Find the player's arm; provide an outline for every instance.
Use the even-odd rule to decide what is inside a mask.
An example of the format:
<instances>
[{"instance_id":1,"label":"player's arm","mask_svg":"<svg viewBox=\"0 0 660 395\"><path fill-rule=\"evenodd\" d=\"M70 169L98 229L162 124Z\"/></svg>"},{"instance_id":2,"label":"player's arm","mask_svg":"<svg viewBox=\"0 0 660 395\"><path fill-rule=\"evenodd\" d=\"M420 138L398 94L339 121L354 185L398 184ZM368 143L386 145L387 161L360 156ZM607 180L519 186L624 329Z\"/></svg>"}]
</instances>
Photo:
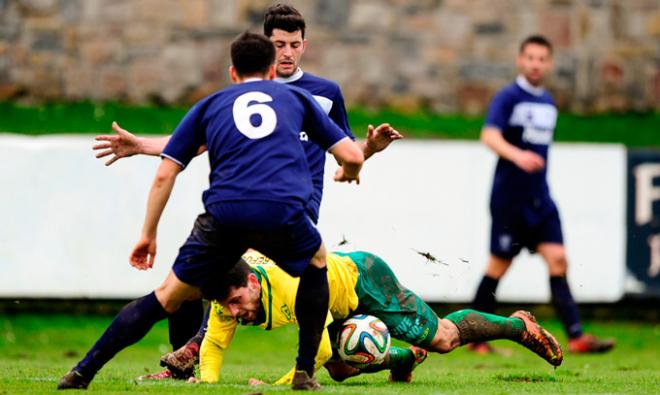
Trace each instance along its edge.
<instances>
[{"instance_id":1,"label":"player's arm","mask_svg":"<svg viewBox=\"0 0 660 395\"><path fill-rule=\"evenodd\" d=\"M503 131L507 128L509 120L513 110L514 98L508 90L501 90L492 100L488 109L484 125L481 132L481 141L500 157L511 162L524 171L530 173L536 172L542 169L545 165L543 158L532 151L523 150L508 142L503 135Z\"/></svg>"},{"instance_id":2,"label":"player's arm","mask_svg":"<svg viewBox=\"0 0 660 395\"><path fill-rule=\"evenodd\" d=\"M128 157L139 154L151 156L159 156L170 140L171 136L159 137L139 137L120 127L117 122L112 122L112 129L117 134L111 135L100 135L95 137L95 140L102 142L92 146L93 150L97 151L96 158L102 158L110 155L114 156L105 162L106 167L110 165L121 158ZM197 153L200 154L206 151L206 146L201 146Z\"/></svg>"},{"instance_id":3,"label":"player's arm","mask_svg":"<svg viewBox=\"0 0 660 395\"><path fill-rule=\"evenodd\" d=\"M334 179L340 182L348 182L355 181L359 183L359 173L364 161L364 155L361 149L353 140L354 137L348 128L345 113L343 116L331 115L326 114L315 99L308 92L293 88L292 92L298 95L301 100L301 104L305 107L305 116L302 130L305 130L312 141L332 154L340 165ZM337 124L335 119L339 120L341 125Z\"/></svg>"},{"instance_id":4,"label":"player's arm","mask_svg":"<svg viewBox=\"0 0 660 395\"><path fill-rule=\"evenodd\" d=\"M360 147L348 136L329 118L322 113L319 106L316 116L316 121L309 127L304 130L314 130L314 134L310 134L316 143L325 148L330 152L341 166L337 171L333 180L340 182L349 182L356 181L359 185L359 175L364 159L364 155Z\"/></svg>"},{"instance_id":5,"label":"player's arm","mask_svg":"<svg viewBox=\"0 0 660 395\"><path fill-rule=\"evenodd\" d=\"M334 178L335 181L342 182L348 181L349 182L356 181L359 185L359 175L364 159L364 154L358 145L348 137L346 137L338 142L330 148L329 152L333 155L341 166L337 171Z\"/></svg>"},{"instance_id":6,"label":"player's arm","mask_svg":"<svg viewBox=\"0 0 660 395\"><path fill-rule=\"evenodd\" d=\"M499 156L514 163L519 168L528 173L533 173L542 170L545 165L543 158L539 155L531 151L521 149L505 140L500 129L494 126L486 125L481 132L481 141Z\"/></svg>"},{"instance_id":7,"label":"player's arm","mask_svg":"<svg viewBox=\"0 0 660 395\"><path fill-rule=\"evenodd\" d=\"M140 239L133 249L129 259L131 265L141 270L150 269L153 265L156 252L156 236L158 223L169 198L177 176L196 155L200 147L206 143L206 124L204 120L205 111L209 101L203 100L194 105L186 114L179 124L161 155L163 159L159 167L148 198L147 211Z\"/></svg>"},{"instance_id":8,"label":"player's arm","mask_svg":"<svg viewBox=\"0 0 660 395\"><path fill-rule=\"evenodd\" d=\"M216 383L219 379L222 366L224 359L224 352L230 345L236 330L237 325L237 321L230 317L221 315L214 311L213 306L208 324L208 328L200 349L200 373L202 382Z\"/></svg>"},{"instance_id":9,"label":"player's arm","mask_svg":"<svg viewBox=\"0 0 660 395\"><path fill-rule=\"evenodd\" d=\"M180 165L167 158L163 158L153 182L151 190L149 194L147 206L147 212L142 231L141 237L130 256L130 264L135 267L141 270L146 270L153 266L156 253L156 236L158 223L173 188L177 176L181 170Z\"/></svg>"},{"instance_id":10,"label":"player's arm","mask_svg":"<svg viewBox=\"0 0 660 395\"><path fill-rule=\"evenodd\" d=\"M403 138L401 134L393 128L388 123L384 123L374 128L371 124L368 127L366 140L357 142L366 160L374 154L387 148L392 141ZM332 107L328 115L337 126L344 131L346 135L355 140L349 125L343 96L339 87L337 85Z\"/></svg>"},{"instance_id":11,"label":"player's arm","mask_svg":"<svg viewBox=\"0 0 660 395\"><path fill-rule=\"evenodd\" d=\"M357 142L361 149L366 160L376 153L384 150L394 141L404 137L387 123L383 123L374 128L373 125L368 125L367 136L366 140Z\"/></svg>"}]
</instances>

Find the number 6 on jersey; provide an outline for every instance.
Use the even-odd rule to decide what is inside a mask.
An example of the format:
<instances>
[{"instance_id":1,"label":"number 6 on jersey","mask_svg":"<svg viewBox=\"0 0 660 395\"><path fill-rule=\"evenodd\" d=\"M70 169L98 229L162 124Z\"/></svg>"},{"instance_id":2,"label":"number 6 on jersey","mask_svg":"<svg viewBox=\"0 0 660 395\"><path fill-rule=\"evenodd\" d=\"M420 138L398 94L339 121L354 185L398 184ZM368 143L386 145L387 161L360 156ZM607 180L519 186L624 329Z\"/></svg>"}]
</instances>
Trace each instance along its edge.
<instances>
[{"instance_id":1,"label":"number 6 on jersey","mask_svg":"<svg viewBox=\"0 0 660 395\"><path fill-rule=\"evenodd\" d=\"M237 128L241 133L250 139L259 139L270 135L275 129L277 122L277 117L275 111L269 106L263 103L271 102L273 100L271 96L259 91L251 91L241 95L234 101L233 110L234 121ZM253 125L252 118L256 113L260 116L262 122L257 126Z\"/></svg>"}]
</instances>

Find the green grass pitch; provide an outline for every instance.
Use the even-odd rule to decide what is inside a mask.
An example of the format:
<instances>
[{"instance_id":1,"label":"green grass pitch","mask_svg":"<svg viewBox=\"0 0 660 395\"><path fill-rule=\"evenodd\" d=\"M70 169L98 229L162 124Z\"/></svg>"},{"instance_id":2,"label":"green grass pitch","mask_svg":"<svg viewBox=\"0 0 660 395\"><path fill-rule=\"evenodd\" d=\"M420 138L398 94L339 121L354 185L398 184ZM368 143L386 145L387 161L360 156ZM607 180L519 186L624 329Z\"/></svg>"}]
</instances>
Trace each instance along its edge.
<instances>
[{"instance_id":1,"label":"green grass pitch","mask_svg":"<svg viewBox=\"0 0 660 395\"><path fill-rule=\"evenodd\" d=\"M396 393L433 394L586 393L620 393L641 394L660 393L660 324L632 322L594 322L586 324L586 329L594 334L615 336L619 343L610 354L584 356L566 355L562 366L556 370L528 351L510 342L500 341L493 344L502 351L500 355L478 356L459 349L447 355L432 354L415 372L413 382L409 384L392 384L387 382L388 373L384 372L356 377L341 383L334 383L324 370L318 376L325 394L391 394ZM252 377L273 381L290 368L294 362L296 333L293 327L266 332L258 328L240 328L226 357L221 383L192 385L177 381L136 383L134 377L149 372L159 371L158 356L168 350L166 322L161 322L139 343L123 351L102 369L90 386L90 393L217 394L278 393L292 392L285 386L248 387L247 380ZM0 316L0 394L31 393L54 393L58 379L81 358L113 317L103 316L52 316L20 314ZM565 339L557 322L541 320L563 343Z\"/></svg>"}]
</instances>

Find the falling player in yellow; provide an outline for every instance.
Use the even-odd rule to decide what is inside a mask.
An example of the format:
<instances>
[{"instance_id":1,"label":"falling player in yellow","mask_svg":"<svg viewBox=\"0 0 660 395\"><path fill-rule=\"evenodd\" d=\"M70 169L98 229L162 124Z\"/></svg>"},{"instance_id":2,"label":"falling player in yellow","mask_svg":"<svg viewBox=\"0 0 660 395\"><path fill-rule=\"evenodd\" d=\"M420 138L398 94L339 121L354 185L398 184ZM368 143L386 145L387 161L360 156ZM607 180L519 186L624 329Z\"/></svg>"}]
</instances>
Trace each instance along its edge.
<instances>
[{"instance_id":1,"label":"falling player in yellow","mask_svg":"<svg viewBox=\"0 0 660 395\"><path fill-rule=\"evenodd\" d=\"M530 313L519 311L508 318L469 310L460 310L441 319L414 293L401 285L387 264L377 256L366 252L347 253L329 253L327 257L328 277L330 297L327 322L316 358L315 370L325 365L333 379L339 381L363 373L390 369L392 381L410 381L413 369L426 358L426 350L444 353L477 340L510 339L533 351L555 367L562 363L562 351L554 337L538 325ZM208 297L215 300L209 320L209 326L200 351L201 380L207 382L218 381L225 351L230 345L238 324L257 325L268 330L297 322L294 312L296 290L299 280L290 276L256 251L249 251ZM408 349L392 347L383 364L359 370L333 358L333 346L329 332L333 328L332 322L339 323L353 314L369 314L378 317L387 325L392 337L415 345ZM289 384L295 371L291 371L280 379L275 384Z\"/></svg>"},{"instance_id":2,"label":"falling player in yellow","mask_svg":"<svg viewBox=\"0 0 660 395\"><path fill-rule=\"evenodd\" d=\"M225 350L230 346L237 324L257 325L267 330L278 328L290 324L298 324L294 313L295 294L299 281L278 268L267 258L255 251L249 251L242 258L251 265L239 264L227 277L227 283L217 288L228 293L218 293L217 298L226 301L225 307L217 302L213 302L207 330L200 352L200 368L202 381L213 382L218 380ZM330 292L329 310L326 322L326 327L333 322L334 317L346 317L359 306L356 292L344 292L354 288L358 275L356 266L337 262L341 257L330 253L332 264L328 264L328 280ZM316 370L333 355L327 328L323 333L319 350L316 357ZM276 382L281 384L290 383L294 370ZM234 287L231 283L243 284L246 279L245 287Z\"/></svg>"}]
</instances>

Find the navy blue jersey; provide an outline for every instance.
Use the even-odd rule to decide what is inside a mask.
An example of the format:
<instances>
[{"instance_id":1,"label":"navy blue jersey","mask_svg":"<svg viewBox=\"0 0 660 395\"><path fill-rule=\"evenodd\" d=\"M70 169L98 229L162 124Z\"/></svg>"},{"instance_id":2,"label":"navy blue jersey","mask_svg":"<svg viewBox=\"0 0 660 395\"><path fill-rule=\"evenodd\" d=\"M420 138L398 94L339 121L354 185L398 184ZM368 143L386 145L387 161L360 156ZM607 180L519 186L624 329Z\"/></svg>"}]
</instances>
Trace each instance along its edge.
<instances>
[{"instance_id":1,"label":"navy blue jersey","mask_svg":"<svg viewBox=\"0 0 660 395\"><path fill-rule=\"evenodd\" d=\"M511 144L524 150L530 150L540 155L545 160L546 166L541 171L530 174L517 167L514 163L503 158L499 159L496 168L491 198L491 205L497 205L513 203L518 204L528 203L537 205L550 200L549 190L546 179L546 174L549 146L552 142L557 116L557 111L553 99L545 89L532 87L522 76L513 83L498 92L491 102L485 122L485 127L494 127L500 130L505 140Z\"/></svg>"},{"instance_id":2,"label":"navy blue jersey","mask_svg":"<svg viewBox=\"0 0 660 395\"><path fill-rule=\"evenodd\" d=\"M310 92L332 121L340 127L348 137L355 140L349 126L343 97L340 88L335 82L318 77L299 69L289 78L276 78L277 81L298 87ZM322 199L325 161L326 153L324 149L310 140L305 130L300 130L300 139L306 153L313 184L312 198L308 204L308 209L315 223L318 219L320 204Z\"/></svg>"},{"instance_id":3,"label":"navy blue jersey","mask_svg":"<svg viewBox=\"0 0 660 395\"><path fill-rule=\"evenodd\" d=\"M211 170L210 175L210 186L203 196L205 207L221 201L232 201L261 200L290 203L297 201L305 205L312 195L312 185L310 172L305 153L299 141L300 130L305 130L309 138L325 151L347 136L326 115L310 94L304 90L271 81L250 80L222 90L196 103L176 128L162 155L185 167L196 154L200 146L205 144L208 150Z\"/></svg>"}]
</instances>

